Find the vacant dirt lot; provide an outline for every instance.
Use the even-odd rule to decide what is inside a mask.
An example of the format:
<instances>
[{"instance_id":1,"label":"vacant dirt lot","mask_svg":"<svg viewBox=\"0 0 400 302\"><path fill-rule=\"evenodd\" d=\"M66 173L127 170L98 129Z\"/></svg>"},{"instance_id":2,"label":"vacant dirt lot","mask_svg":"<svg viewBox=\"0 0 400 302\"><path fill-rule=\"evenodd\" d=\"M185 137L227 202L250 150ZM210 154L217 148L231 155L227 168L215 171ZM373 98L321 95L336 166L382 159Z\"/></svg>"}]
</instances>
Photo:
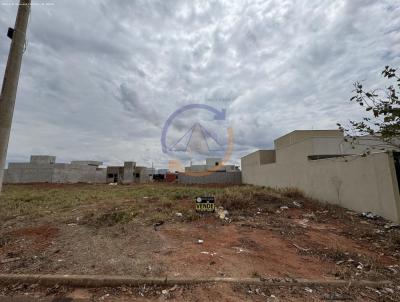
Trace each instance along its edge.
<instances>
[{"instance_id":1,"label":"vacant dirt lot","mask_svg":"<svg viewBox=\"0 0 400 302\"><path fill-rule=\"evenodd\" d=\"M398 301L400 297L400 230L398 226L379 218L369 219L342 208L322 204L304 197L295 190L277 191L249 186L226 187L216 186L186 186L155 184L127 186L90 185L8 185L0 197L0 273L98 274L167 277L214 277L299 278L332 280L339 279L392 280L394 284L385 288L334 289L324 288L262 288L221 284L175 288L167 294L157 287L75 290L66 288L44 289L37 286L18 285L1 287L0 294L7 295L27 294L39 297L49 295L98 300L129 299L133 296L142 301L174 298L181 301L240 301L244 300L265 301L291 300L296 301L344 300L367 301ZM195 196L215 195L217 206L223 207L230 212L224 220L213 214L197 214L194 209Z\"/></svg>"}]
</instances>

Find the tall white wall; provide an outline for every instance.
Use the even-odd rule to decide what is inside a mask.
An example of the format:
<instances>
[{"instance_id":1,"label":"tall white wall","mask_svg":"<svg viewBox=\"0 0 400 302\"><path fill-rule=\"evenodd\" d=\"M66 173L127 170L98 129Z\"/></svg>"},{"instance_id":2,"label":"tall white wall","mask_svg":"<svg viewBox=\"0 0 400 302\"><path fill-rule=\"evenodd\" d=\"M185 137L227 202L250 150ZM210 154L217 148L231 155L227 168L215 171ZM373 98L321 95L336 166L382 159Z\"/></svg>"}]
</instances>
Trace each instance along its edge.
<instances>
[{"instance_id":1,"label":"tall white wall","mask_svg":"<svg viewBox=\"0 0 400 302\"><path fill-rule=\"evenodd\" d=\"M306 195L320 200L339 205L357 211L370 211L393 221L400 222L400 201L399 192L392 153L377 153L366 157L352 156L315 160L308 160L304 151L309 149L311 145L305 145L302 151L298 150L299 146L294 149L303 155L296 154L302 159L297 161L283 160L268 164L259 164L260 152L256 152L242 158L242 183L278 188L295 187L303 191Z\"/></svg>"}]
</instances>

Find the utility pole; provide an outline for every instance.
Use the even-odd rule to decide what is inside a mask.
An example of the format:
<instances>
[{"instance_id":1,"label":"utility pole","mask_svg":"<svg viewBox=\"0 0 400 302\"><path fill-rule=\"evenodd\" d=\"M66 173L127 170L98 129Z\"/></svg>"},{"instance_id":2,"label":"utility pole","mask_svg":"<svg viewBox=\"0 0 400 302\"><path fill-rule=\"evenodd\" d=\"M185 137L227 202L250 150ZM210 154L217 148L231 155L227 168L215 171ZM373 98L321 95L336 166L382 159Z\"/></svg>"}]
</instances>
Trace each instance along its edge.
<instances>
[{"instance_id":1,"label":"utility pole","mask_svg":"<svg viewBox=\"0 0 400 302\"><path fill-rule=\"evenodd\" d=\"M4 76L0 99L0 193L2 186L5 166L9 139L12 122L18 83L21 66L22 58L25 49L26 33L29 16L31 5L31 0L20 0L14 30L9 31L9 37L12 39L6 68Z\"/></svg>"}]
</instances>

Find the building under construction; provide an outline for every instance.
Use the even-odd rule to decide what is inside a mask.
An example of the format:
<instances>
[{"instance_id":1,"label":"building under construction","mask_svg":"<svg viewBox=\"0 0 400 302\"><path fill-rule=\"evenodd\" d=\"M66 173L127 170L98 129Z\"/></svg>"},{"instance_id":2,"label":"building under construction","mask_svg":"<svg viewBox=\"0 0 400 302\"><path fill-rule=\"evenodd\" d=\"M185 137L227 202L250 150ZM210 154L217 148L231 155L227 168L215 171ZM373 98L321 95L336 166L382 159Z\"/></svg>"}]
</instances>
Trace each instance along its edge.
<instances>
[{"instance_id":1,"label":"building under construction","mask_svg":"<svg viewBox=\"0 0 400 302\"><path fill-rule=\"evenodd\" d=\"M233 165L225 165L222 158L207 158L205 164L201 165L195 165L191 164L189 167L185 167L185 173L179 173L177 181L184 184L229 184L238 185L242 183L241 172L237 166Z\"/></svg>"},{"instance_id":2,"label":"building under construction","mask_svg":"<svg viewBox=\"0 0 400 302\"><path fill-rule=\"evenodd\" d=\"M56 163L56 157L44 155L32 155L29 163L9 163L8 168L4 171L4 183L77 183L121 183L125 184L138 183L145 183L151 181L154 173L152 168L137 166L135 162L124 162L124 166L112 166L104 167L102 162L98 161L73 161L70 163Z\"/></svg>"}]
</instances>

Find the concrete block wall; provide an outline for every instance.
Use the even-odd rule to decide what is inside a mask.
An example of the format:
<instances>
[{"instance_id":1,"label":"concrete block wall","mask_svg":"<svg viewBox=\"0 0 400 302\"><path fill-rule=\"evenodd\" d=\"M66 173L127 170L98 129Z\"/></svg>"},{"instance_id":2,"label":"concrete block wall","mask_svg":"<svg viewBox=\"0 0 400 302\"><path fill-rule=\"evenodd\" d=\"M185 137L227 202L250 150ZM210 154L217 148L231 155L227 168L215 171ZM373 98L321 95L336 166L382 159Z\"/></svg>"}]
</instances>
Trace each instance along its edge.
<instances>
[{"instance_id":1,"label":"concrete block wall","mask_svg":"<svg viewBox=\"0 0 400 302\"><path fill-rule=\"evenodd\" d=\"M48 182L48 183L52 182L53 173L55 168L50 166L46 167L37 167L33 166L28 168L22 168L6 169L4 176L4 183L25 183L44 182Z\"/></svg>"},{"instance_id":2,"label":"concrete block wall","mask_svg":"<svg viewBox=\"0 0 400 302\"><path fill-rule=\"evenodd\" d=\"M86 160L78 160L76 161L71 161L71 164L74 165L83 165L88 166L86 165L93 166L99 166L103 164L104 163L100 161Z\"/></svg>"},{"instance_id":3,"label":"concrete block wall","mask_svg":"<svg viewBox=\"0 0 400 302\"><path fill-rule=\"evenodd\" d=\"M54 164L56 160L56 158L55 156L41 155L31 155L30 159L30 163L41 164Z\"/></svg>"},{"instance_id":4,"label":"concrete block wall","mask_svg":"<svg viewBox=\"0 0 400 302\"><path fill-rule=\"evenodd\" d=\"M200 173L197 177L194 172L189 174L180 173L178 177L178 183L187 184L234 184L238 185L242 183L241 174L239 170L234 172L210 172L210 174L204 175L204 173Z\"/></svg>"},{"instance_id":5,"label":"concrete block wall","mask_svg":"<svg viewBox=\"0 0 400 302\"><path fill-rule=\"evenodd\" d=\"M80 182L89 183L95 182L96 176L96 167L92 166L77 164L56 164L54 169L53 180L54 183L76 183ZM105 178L104 181L105 183Z\"/></svg>"},{"instance_id":6,"label":"concrete block wall","mask_svg":"<svg viewBox=\"0 0 400 302\"><path fill-rule=\"evenodd\" d=\"M58 183L76 183L80 182L87 183L105 183L114 182L114 177L109 178L107 174L116 174L118 177L118 181L126 184L135 183L143 183L150 182L155 172L154 168L136 167L136 162L125 162L123 166L110 166L106 168L99 168L102 162L89 160L79 161L73 161L69 164L65 163L55 163L55 156L31 156L31 162L27 163L9 163L8 169L4 170L4 183L33 183L37 182Z\"/></svg>"},{"instance_id":7,"label":"concrete block wall","mask_svg":"<svg viewBox=\"0 0 400 302\"><path fill-rule=\"evenodd\" d=\"M136 163L134 162L124 162L123 177L123 183L126 184L130 184L134 182L135 174L136 174L135 171Z\"/></svg>"},{"instance_id":8,"label":"concrete block wall","mask_svg":"<svg viewBox=\"0 0 400 302\"><path fill-rule=\"evenodd\" d=\"M34 158L32 163L10 163L8 167L5 171L4 178L4 183L34 183L38 182L43 183L76 183L80 182L93 183L106 183L106 170L93 165L73 164L56 163L52 164L41 162L52 162L52 159Z\"/></svg>"},{"instance_id":9,"label":"concrete block wall","mask_svg":"<svg viewBox=\"0 0 400 302\"><path fill-rule=\"evenodd\" d=\"M137 175L136 174L139 174L139 177L135 177L135 178L134 181L134 182L139 183L147 183L151 181L149 175L153 169L144 167L138 166L135 168L135 176Z\"/></svg>"},{"instance_id":10,"label":"concrete block wall","mask_svg":"<svg viewBox=\"0 0 400 302\"><path fill-rule=\"evenodd\" d=\"M95 172L94 181L94 183L106 183L107 175L107 169L105 168L97 168Z\"/></svg>"}]
</instances>

